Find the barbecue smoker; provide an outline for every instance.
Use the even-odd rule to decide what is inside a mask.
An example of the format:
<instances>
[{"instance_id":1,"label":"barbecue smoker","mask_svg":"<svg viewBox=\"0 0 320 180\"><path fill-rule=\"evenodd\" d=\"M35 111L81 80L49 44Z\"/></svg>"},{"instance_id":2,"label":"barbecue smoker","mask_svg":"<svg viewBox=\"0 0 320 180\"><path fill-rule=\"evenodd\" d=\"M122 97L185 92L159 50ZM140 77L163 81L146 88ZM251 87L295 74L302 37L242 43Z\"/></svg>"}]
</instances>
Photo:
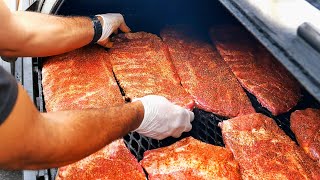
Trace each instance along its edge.
<instances>
[{"instance_id":1,"label":"barbecue smoker","mask_svg":"<svg viewBox=\"0 0 320 180\"><path fill-rule=\"evenodd\" d=\"M191 24L196 27L204 27L208 29L211 25L224 24L237 24L248 30L263 44L300 83L303 88L303 95L298 105L289 112L278 116L274 116L257 102L254 96L247 93L256 111L273 118L289 137L295 140L295 136L290 129L289 117L292 111L309 107L320 109L320 33L315 27L320 28L320 18L319 1L289 0L291 1L223 0L216 1L204 0L197 1L187 0L175 0L171 1L157 0L150 1L144 0L91 1L85 0L39 0L29 10L58 15L91 15L109 12L118 12L124 14L127 24L134 32L143 31L159 34L160 29L166 25L175 24ZM124 138L127 146L138 160L142 160L143 151L169 145L185 137L190 136L215 145L224 146L220 129L217 124L225 119L201 110L194 109L195 116L192 132L184 133L180 139L168 138L161 141L152 140L135 133L130 133ZM33 58L32 63L17 61L13 66L17 80L23 84L40 111L45 111L41 80L42 58ZM53 180L56 174L56 168L37 171L24 171L24 180L31 180L42 179Z\"/></svg>"}]
</instances>

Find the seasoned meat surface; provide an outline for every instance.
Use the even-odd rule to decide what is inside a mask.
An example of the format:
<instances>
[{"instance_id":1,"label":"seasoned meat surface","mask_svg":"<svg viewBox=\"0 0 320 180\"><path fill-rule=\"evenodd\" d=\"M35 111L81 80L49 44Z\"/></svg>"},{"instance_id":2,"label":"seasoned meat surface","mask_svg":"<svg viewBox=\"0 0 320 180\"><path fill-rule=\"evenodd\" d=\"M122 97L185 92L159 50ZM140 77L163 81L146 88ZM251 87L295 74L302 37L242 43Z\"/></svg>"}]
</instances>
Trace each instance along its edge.
<instances>
[{"instance_id":1,"label":"seasoned meat surface","mask_svg":"<svg viewBox=\"0 0 320 180\"><path fill-rule=\"evenodd\" d=\"M241 179L238 165L233 158L232 153L228 150L222 147L207 144L191 137L188 137L177 142L167 147L151 150L145 152L143 160L140 162L147 172L148 172L149 180L161 179L162 180L173 180L180 179L186 180L226 179Z\"/></svg>"},{"instance_id":2,"label":"seasoned meat surface","mask_svg":"<svg viewBox=\"0 0 320 180\"><path fill-rule=\"evenodd\" d=\"M201 37L197 36L198 32L187 26L174 26L172 27L167 27L161 31L161 36L165 43L168 45L171 58L176 68L180 78L182 86L192 95L195 100L197 107L206 111L211 112L224 117L233 117L246 114L253 113L255 112L249 100L241 86L226 63L222 59L216 50L208 43L204 41Z\"/></svg>"},{"instance_id":3,"label":"seasoned meat surface","mask_svg":"<svg viewBox=\"0 0 320 180\"><path fill-rule=\"evenodd\" d=\"M120 90L113 75L110 63L109 56L104 49L97 46L88 46L64 54L46 58L42 70L42 79L43 91L45 102L47 112L55 111L81 109L99 108L118 105L124 103Z\"/></svg>"},{"instance_id":4,"label":"seasoned meat surface","mask_svg":"<svg viewBox=\"0 0 320 180\"><path fill-rule=\"evenodd\" d=\"M60 168L56 177L56 180L112 180L146 180L145 175L142 168L137 161L124 144L123 139L121 139L113 142L105 147L101 150L79 161L69 165Z\"/></svg>"},{"instance_id":5,"label":"seasoned meat surface","mask_svg":"<svg viewBox=\"0 0 320 180\"><path fill-rule=\"evenodd\" d=\"M114 46L110 49L111 61L115 75L127 97L132 99L141 97L152 94L155 95L160 95L181 106L191 109L194 107L194 102L192 97L184 89L180 84L180 80L178 76L168 53L168 50L165 44L156 35L144 32L139 32L135 33L119 34L114 40Z\"/></svg>"},{"instance_id":6,"label":"seasoned meat surface","mask_svg":"<svg viewBox=\"0 0 320 180\"><path fill-rule=\"evenodd\" d=\"M260 114L257 113L243 116L224 121L218 125L221 127L224 141L227 148L231 150L236 161L238 161L243 179L299 179L320 179L320 169L315 162L306 155L301 148L296 145L277 125L272 119Z\"/></svg>"},{"instance_id":7,"label":"seasoned meat surface","mask_svg":"<svg viewBox=\"0 0 320 180\"><path fill-rule=\"evenodd\" d=\"M292 113L290 118L291 128L294 133L299 144L312 159L319 162L319 166L320 164L320 109L315 109L307 108L309 109L302 110L298 110Z\"/></svg>"},{"instance_id":8,"label":"seasoned meat surface","mask_svg":"<svg viewBox=\"0 0 320 180\"><path fill-rule=\"evenodd\" d=\"M75 50L65 54L47 58L42 70L43 80L42 82L47 111L75 110L79 109L100 108L124 104L124 101L121 95L120 90L114 78L108 53L102 48L95 46L90 46ZM97 179L101 180L112 179L138 179L145 180L145 175L141 167L135 158L126 147L123 140L117 140L99 151L75 163L59 168L59 172L56 178L58 180L92 180Z\"/></svg>"},{"instance_id":9,"label":"seasoned meat surface","mask_svg":"<svg viewBox=\"0 0 320 180\"><path fill-rule=\"evenodd\" d=\"M239 27L231 26L218 26L212 28L210 32L213 41L222 57L229 65L231 69L242 85L246 89L251 93L256 96L257 100L274 115L278 115L287 112L296 105L300 98L300 88L298 83L280 63L263 47L249 35L249 34Z\"/></svg>"}]
</instances>

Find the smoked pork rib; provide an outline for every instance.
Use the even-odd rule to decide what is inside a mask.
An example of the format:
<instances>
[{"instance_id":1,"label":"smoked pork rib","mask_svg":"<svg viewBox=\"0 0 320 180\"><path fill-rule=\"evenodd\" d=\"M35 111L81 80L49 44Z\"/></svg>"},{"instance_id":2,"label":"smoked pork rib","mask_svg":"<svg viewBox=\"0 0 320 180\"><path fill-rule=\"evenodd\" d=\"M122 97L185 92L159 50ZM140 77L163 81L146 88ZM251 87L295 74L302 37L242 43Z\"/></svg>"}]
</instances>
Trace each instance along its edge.
<instances>
[{"instance_id":1,"label":"smoked pork rib","mask_svg":"<svg viewBox=\"0 0 320 180\"><path fill-rule=\"evenodd\" d=\"M313 179L320 179L320 169L315 162L306 155L301 148L296 145L276 124L273 120L261 114L256 113L254 114L246 115L227 120L219 124L222 130L223 137L226 147L232 151L235 159L239 164L243 180L244 179Z\"/></svg>"},{"instance_id":2,"label":"smoked pork rib","mask_svg":"<svg viewBox=\"0 0 320 180\"><path fill-rule=\"evenodd\" d=\"M251 93L256 96L257 100L274 115L278 115L287 112L296 105L300 97L300 89L299 85L296 81L282 65L264 48L257 42L246 32L238 27L232 26L221 26L217 27L213 27L210 32L213 41L222 57L229 65L231 69L242 85L246 89Z\"/></svg>"},{"instance_id":3,"label":"smoked pork rib","mask_svg":"<svg viewBox=\"0 0 320 180\"><path fill-rule=\"evenodd\" d=\"M144 154L144 158L140 162L144 168L148 173L149 180L157 180L155 179L167 180L171 179L174 180L179 179L184 180L199 179L231 179L235 180L237 179L241 179L238 163L233 159L232 153L228 150L222 147L212 145L202 142L191 137L188 137L177 142L167 147L165 147L147 151Z\"/></svg>"},{"instance_id":4,"label":"smoked pork rib","mask_svg":"<svg viewBox=\"0 0 320 180\"><path fill-rule=\"evenodd\" d=\"M173 27L167 27L161 31L161 36L166 44L168 45L171 58L176 68L180 78L182 86L194 97L197 107L206 111L212 112L221 116L228 117L235 117L239 115L247 114L255 112L249 100L241 86L226 63L222 59L216 50L209 44L197 37L193 29L186 26L175 26Z\"/></svg>"},{"instance_id":5,"label":"smoked pork rib","mask_svg":"<svg viewBox=\"0 0 320 180\"><path fill-rule=\"evenodd\" d=\"M121 139L113 142L101 150L77 162L64 167L60 167L55 180L145 180L146 178L142 168L137 161L124 144L123 139Z\"/></svg>"},{"instance_id":6,"label":"smoked pork rib","mask_svg":"<svg viewBox=\"0 0 320 180\"><path fill-rule=\"evenodd\" d=\"M46 105L46 109L48 112L55 111L77 109L100 108L110 106L114 106L125 103L121 95L120 90L114 78L108 54L104 49L96 46L89 46L60 55L46 58L42 70L42 75L43 79L42 81L44 97Z\"/></svg>"},{"instance_id":7,"label":"smoked pork rib","mask_svg":"<svg viewBox=\"0 0 320 180\"><path fill-rule=\"evenodd\" d=\"M298 110L292 113L290 118L291 128L295 135L299 144L310 157L314 160L319 162L320 164L320 109L315 109L307 108L309 109L302 110Z\"/></svg>"},{"instance_id":8,"label":"smoked pork rib","mask_svg":"<svg viewBox=\"0 0 320 180\"><path fill-rule=\"evenodd\" d=\"M61 55L47 58L43 68L43 88L47 111L53 111L79 109L100 108L124 104L119 88L113 76L107 52L103 48L92 46L86 47ZM137 161L124 144L123 140L117 140L99 151L89 156L82 160L70 165L60 168L56 180L64 180L113 179L146 179L141 167Z\"/></svg>"},{"instance_id":9,"label":"smoked pork rib","mask_svg":"<svg viewBox=\"0 0 320 180\"><path fill-rule=\"evenodd\" d=\"M192 109L194 105L192 98L183 88L180 84L180 80L172 63L168 54L168 50L167 48L160 38L153 34L142 32L136 33L119 34L114 40L113 48L110 49L111 61L115 75L126 95L128 97L132 99L141 97L152 94L157 95L161 95L173 102L188 109Z\"/></svg>"}]
</instances>

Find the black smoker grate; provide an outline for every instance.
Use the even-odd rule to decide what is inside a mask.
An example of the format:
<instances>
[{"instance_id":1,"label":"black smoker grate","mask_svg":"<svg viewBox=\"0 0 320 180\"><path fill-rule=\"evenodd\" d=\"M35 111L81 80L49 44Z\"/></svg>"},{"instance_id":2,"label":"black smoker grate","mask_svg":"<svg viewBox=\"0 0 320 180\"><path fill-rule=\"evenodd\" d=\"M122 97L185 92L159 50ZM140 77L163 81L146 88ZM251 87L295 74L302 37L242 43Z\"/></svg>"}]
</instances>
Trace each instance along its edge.
<instances>
[{"instance_id":1,"label":"black smoker grate","mask_svg":"<svg viewBox=\"0 0 320 180\"><path fill-rule=\"evenodd\" d=\"M174 138L170 137L163 140L158 141L138 134L139 133L130 133L124 137L126 145L135 156L139 160L141 160L145 151L153 149L170 145L186 137L191 136L204 142L220 146L224 146L222 139L221 132L220 128L218 127L218 123L224 119L207 112L198 109L194 109L195 118L192 123L193 127L191 131L183 134L180 138Z\"/></svg>"},{"instance_id":2,"label":"black smoker grate","mask_svg":"<svg viewBox=\"0 0 320 180\"><path fill-rule=\"evenodd\" d=\"M218 127L218 123L227 119L199 109L194 109L195 116L195 120L192 122L193 128L190 132L181 134L183 135L179 138L174 138L170 137L160 141L145 137L136 133L130 133L124 137L126 145L135 156L139 160L141 160L145 151L153 149L170 145L186 137L191 136L197 139L207 143L220 146L224 146L224 143L222 139L221 129ZM290 111L286 113L282 114L278 116L274 116L265 108L261 106L255 97L251 94L247 92L248 95L257 113L258 112L264 114L270 117L275 120L278 125L290 138L296 142L295 134L290 130L290 117L291 113L298 109L313 108L320 108L320 104L308 93L303 89L303 95L300 102Z\"/></svg>"}]
</instances>

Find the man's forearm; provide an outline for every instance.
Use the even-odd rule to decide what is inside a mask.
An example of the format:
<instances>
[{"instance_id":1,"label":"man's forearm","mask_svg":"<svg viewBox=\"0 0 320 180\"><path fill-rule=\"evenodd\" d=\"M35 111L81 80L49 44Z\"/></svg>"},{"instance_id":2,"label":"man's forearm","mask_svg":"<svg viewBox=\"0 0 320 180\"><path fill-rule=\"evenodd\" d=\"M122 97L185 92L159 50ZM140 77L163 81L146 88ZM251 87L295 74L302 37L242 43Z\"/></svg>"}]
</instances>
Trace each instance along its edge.
<instances>
[{"instance_id":1,"label":"man's forearm","mask_svg":"<svg viewBox=\"0 0 320 180\"><path fill-rule=\"evenodd\" d=\"M17 11L13 13L14 20L17 24L16 25L18 31L21 31L21 33L17 32L16 35L22 37L18 37L22 41L19 48L14 52L13 50L14 55L44 56L60 54L83 46L91 42L94 32L91 20L85 17L64 17L52 16L38 13Z\"/></svg>"},{"instance_id":2,"label":"man's forearm","mask_svg":"<svg viewBox=\"0 0 320 180\"><path fill-rule=\"evenodd\" d=\"M11 13L9 24L5 32L0 31L2 35L7 35L6 39L1 41L3 48L0 44L0 54L4 56L46 56L59 54L81 47L90 43L93 38L94 31L93 29L91 19L84 17L62 17L30 12L19 11Z\"/></svg>"},{"instance_id":3,"label":"man's forearm","mask_svg":"<svg viewBox=\"0 0 320 180\"><path fill-rule=\"evenodd\" d=\"M0 0L0 17L1 21L0 36L0 56L8 57L19 56L35 56L39 57L55 55L76 49L88 44L93 40L103 47L111 47L112 43L110 41L109 36L119 29L125 33L130 32L130 28L126 24L122 15L118 13L114 13L100 14L96 16L99 21L93 23L89 17L62 17L32 12L19 11L17 12L10 12L3 0ZM102 27L102 31L100 35L100 23Z\"/></svg>"},{"instance_id":4,"label":"man's forearm","mask_svg":"<svg viewBox=\"0 0 320 180\"><path fill-rule=\"evenodd\" d=\"M68 111L61 112L39 113L31 101L24 89L19 85L18 95L16 103L12 111L8 117L0 126L0 169L42 169L52 167L57 167L71 163L80 159L100 149L112 141L125 135L129 132L136 129L140 125L144 115L144 108L141 102L129 103L121 106L102 109L95 109Z\"/></svg>"},{"instance_id":5,"label":"man's forearm","mask_svg":"<svg viewBox=\"0 0 320 180\"><path fill-rule=\"evenodd\" d=\"M31 152L27 152L30 156L29 162L25 158L25 163L28 169L34 169L54 167L59 167L71 163L92 153L100 149L114 140L122 137L139 126L143 118L143 105L139 101L121 106L104 109L77 111L70 111L47 113L42 114L42 118L34 128L38 132L34 132L28 139L32 141L36 147L39 143L43 144L38 153L36 149L31 148Z\"/></svg>"}]
</instances>

